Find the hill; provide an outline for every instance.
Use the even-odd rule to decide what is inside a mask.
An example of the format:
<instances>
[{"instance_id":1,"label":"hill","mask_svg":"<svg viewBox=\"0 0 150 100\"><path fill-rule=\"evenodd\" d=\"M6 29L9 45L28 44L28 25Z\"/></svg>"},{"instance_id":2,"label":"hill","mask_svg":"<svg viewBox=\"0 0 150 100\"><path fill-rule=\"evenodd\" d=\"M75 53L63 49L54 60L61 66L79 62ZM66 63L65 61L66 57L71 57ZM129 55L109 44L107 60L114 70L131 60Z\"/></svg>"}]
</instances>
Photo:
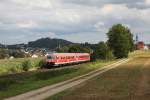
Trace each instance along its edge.
<instances>
[{"instance_id":1,"label":"hill","mask_svg":"<svg viewBox=\"0 0 150 100\"><path fill-rule=\"evenodd\" d=\"M2 44L0 44L0 48L3 48L5 46Z\"/></svg>"},{"instance_id":2,"label":"hill","mask_svg":"<svg viewBox=\"0 0 150 100\"><path fill-rule=\"evenodd\" d=\"M68 45L75 44L71 42L66 40L60 39L58 39L54 38L56 39L46 38L42 38L35 41L32 41L28 43L28 47L37 48L47 48L54 49L60 46L61 47Z\"/></svg>"}]
</instances>

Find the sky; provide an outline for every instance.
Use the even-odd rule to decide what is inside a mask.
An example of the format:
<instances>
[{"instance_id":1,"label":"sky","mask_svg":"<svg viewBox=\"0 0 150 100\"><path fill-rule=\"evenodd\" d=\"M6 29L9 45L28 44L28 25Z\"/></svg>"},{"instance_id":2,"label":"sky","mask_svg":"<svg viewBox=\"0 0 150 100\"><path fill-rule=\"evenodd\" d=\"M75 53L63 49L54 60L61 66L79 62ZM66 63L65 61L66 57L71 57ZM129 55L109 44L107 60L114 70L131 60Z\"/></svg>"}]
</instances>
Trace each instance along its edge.
<instances>
[{"instance_id":1,"label":"sky","mask_svg":"<svg viewBox=\"0 0 150 100\"><path fill-rule=\"evenodd\" d=\"M138 35L140 40L150 44L150 0L0 0L0 43L6 44L27 43L28 41L32 41L37 39L46 37L55 38L59 38L68 40L74 42L82 43L86 42L93 43L97 43L100 41L106 41L107 39L106 33L107 33L109 28L114 24L120 23L126 26L131 29L131 31L134 35Z\"/></svg>"}]
</instances>

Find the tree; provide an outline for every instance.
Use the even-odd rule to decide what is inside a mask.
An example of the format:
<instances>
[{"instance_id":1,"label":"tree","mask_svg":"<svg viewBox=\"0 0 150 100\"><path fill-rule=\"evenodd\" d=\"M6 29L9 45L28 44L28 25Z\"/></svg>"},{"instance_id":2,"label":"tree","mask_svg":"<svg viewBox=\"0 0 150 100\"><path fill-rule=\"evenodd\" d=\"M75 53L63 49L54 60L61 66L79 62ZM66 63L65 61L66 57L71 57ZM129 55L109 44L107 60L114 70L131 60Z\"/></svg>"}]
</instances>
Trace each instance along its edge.
<instances>
[{"instance_id":1,"label":"tree","mask_svg":"<svg viewBox=\"0 0 150 100\"><path fill-rule=\"evenodd\" d=\"M56 51L60 53L68 53L69 47L70 46L65 46L61 48L57 48Z\"/></svg>"},{"instance_id":2,"label":"tree","mask_svg":"<svg viewBox=\"0 0 150 100\"><path fill-rule=\"evenodd\" d=\"M68 52L71 53L91 53L91 49L83 47L81 45L75 44L77 45L73 45L70 47L69 48Z\"/></svg>"},{"instance_id":3,"label":"tree","mask_svg":"<svg viewBox=\"0 0 150 100\"><path fill-rule=\"evenodd\" d=\"M15 49L13 50L9 50L9 55L14 57L17 58L23 58L27 56L25 53L20 50Z\"/></svg>"},{"instance_id":4,"label":"tree","mask_svg":"<svg viewBox=\"0 0 150 100\"><path fill-rule=\"evenodd\" d=\"M96 47L96 48L92 56L93 58L98 59L106 59L104 60L108 59L112 59L113 57L112 52L109 48L106 43L102 42L101 42L97 44Z\"/></svg>"},{"instance_id":5,"label":"tree","mask_svg":"<svg viewBox=\"0 0 150 100\"><path fill-rule=\"evenodd\" d=\"M8 58L9 57L8 50L4 49L0 49L0 59Z\"/></svg>"},{"instance_id":6,"label":"tree","mask_svg":"<svg viewBox=\"0 0 150 100\"><path fill-rule=\"evenodd\" d=\"M110 27L108 34L107 32L108 39L108 43L109 47L113 50L113 53L115 57L120 58L128 57L129 50L130 52L134 46L133 45L133 37L129 29L126 27L120 24L115 24L117 25L113 25L111 29Z\"/></svg>"}]
</instances>

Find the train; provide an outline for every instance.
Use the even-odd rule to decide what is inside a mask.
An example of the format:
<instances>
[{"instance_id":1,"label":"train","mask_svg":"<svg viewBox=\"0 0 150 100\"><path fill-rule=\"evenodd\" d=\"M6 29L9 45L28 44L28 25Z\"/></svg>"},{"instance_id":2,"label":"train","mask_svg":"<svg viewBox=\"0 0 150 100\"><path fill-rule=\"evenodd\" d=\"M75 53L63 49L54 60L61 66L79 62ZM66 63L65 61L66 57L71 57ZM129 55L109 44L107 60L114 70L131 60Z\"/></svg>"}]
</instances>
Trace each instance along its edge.
<instances>
[{"instance_id":1,"label":"train","mask_svg":"<svg viewBox=\"0 0 150 100\"><path fill-rule=\"evenodd\" d=\"M90 54L88 53L51 53L53 54L48 54L47 57L46 62L48 66L56 66L69 64L73 64L77 63L86 62L90 61Z\"/></svg>"}]
</instances>

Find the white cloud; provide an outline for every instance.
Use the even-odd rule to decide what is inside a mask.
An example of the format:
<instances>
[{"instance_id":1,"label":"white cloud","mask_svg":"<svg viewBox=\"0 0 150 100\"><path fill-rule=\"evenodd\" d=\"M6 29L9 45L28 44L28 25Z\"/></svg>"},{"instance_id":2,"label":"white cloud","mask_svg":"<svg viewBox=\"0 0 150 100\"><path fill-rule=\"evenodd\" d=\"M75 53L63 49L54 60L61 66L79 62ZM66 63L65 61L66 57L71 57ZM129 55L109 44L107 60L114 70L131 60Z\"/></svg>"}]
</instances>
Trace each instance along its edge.
<instances>
[{"instance_id":1,"label":"white cloud","mask_svg":"<svg viewBox=\"0 0 150 100\"><path fill-rule=\"evenodd\" d=\"M150 0L145 0L145 4L148 5L150 5Z\"/></svg>"},{"instance_id":2,"label":"white cloud","mask_svg":"<svg viewBox=\"0 0 150 100\"><path fill-rule=\"evenodd\" d=\"M150 31L149 26L150 28L150 22L149 18L150 14L150 7L149 9L150 0L138 0L134 1L128 0L2 0L0 3L0 10L1 14L0 19L0 39L7 42L9 35L11 38L11 42L18 43L15 38L16 34L20 38L20 42L26 42L33 39L33 40L42 37L50 36L51 37L64 38L75 41L80 41L95 42L107 39L105 34L108 30L113 24L120 23L130 26L133 32L138 33L149 33ZM84 36L87 36L88 38L83 39ZM103 38L97 38L99 34L99 36Z\"/></svg>"},{"instance_id":3,"label":"white cloud","mask_svg":"<svg viewBox=\"0 0 150 100\"><path fill-rule=\"evenodd\" d=\"M36 23L32 21L27 21L29 22L25 22L17 23L17 26L21 28L29 28L36 27L38 25Z\"/></svg>"},{"instance_id":4,"label":"white cloud","mask_svg":"<svg viewBox=\"0 0 150 100\"><path fill-rule=\"evenodd\" d=\"M101 22L96 23L94 26L96 29L96 31L100 31L105 28L105 24L104 23L100 21Z\"/></svg>"},{"instance_id":5,"label":"white cloud","mask_svg":"<svg viewBox=\"0 0 150 100\"><path fill-rule=\"evenodd\" d=\"M104 5L104 6L101 10L102 13L106 15L112 13L113 12L115 8L114 9L114 5L110 4L106 5Z\"/></svg>"},{"instance_id":6,"label":"white cloud","mask_svg":"<svg viewBox=\"0 0 150 100\"><path fill-rule=\"evenodd\" d=\"M41 8L52 8L52 4L51 0L43 0L45 1L41 0L12 0L13 2L19 4L17 5L21 5L28 8L40 7Z\"/></svg>"}]
</instances>

